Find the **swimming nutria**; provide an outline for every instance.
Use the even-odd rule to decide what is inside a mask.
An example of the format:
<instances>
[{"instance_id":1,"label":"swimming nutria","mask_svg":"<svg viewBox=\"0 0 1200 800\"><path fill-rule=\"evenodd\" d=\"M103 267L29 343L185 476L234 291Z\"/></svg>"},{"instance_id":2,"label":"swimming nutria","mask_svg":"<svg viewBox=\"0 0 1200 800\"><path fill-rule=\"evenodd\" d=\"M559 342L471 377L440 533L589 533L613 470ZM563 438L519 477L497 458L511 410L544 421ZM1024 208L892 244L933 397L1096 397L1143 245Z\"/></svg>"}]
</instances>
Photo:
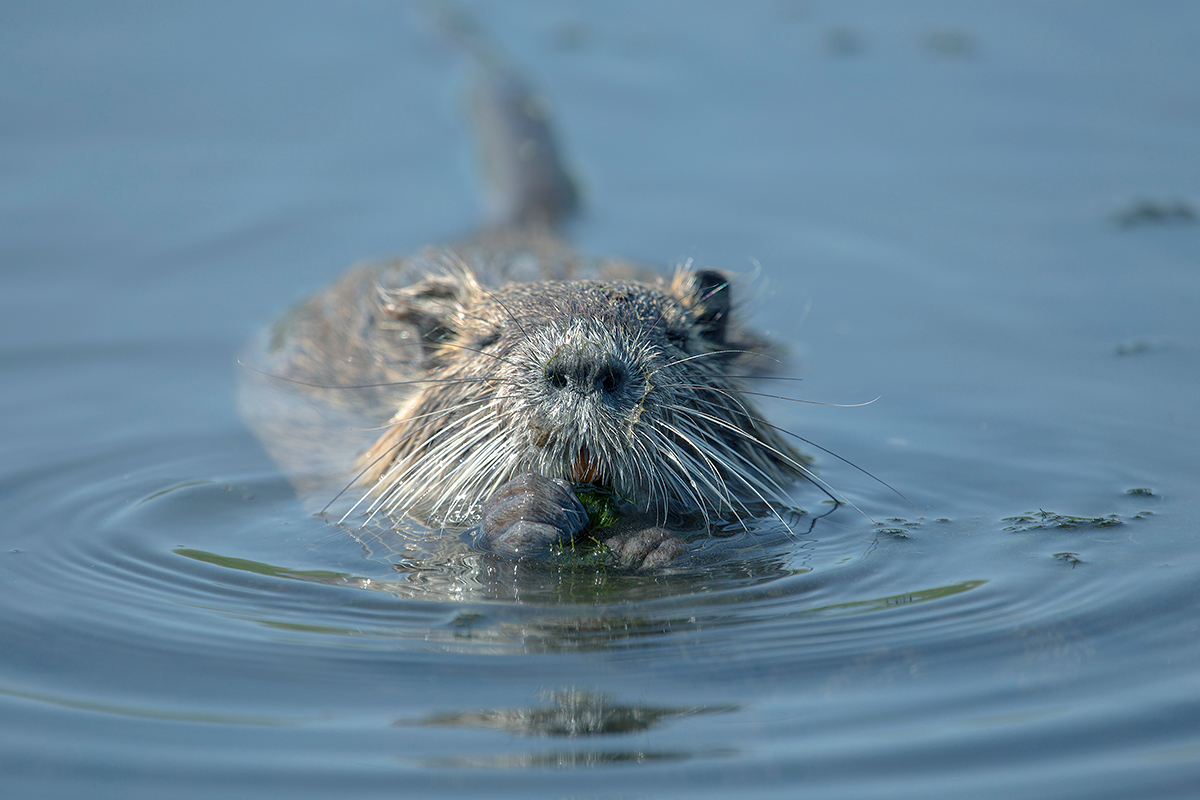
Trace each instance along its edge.
<instances>
[{"instance_id":1,"label":"swimming nutria","mask_svg":"<svg viewBox=\"0 0 1200 800\"><path fill-rule=\"evenodd\" d=\"M585 258L558 240L551 227L574 207L575 193L557 154L544 109L526 84L489 51L474 102L480 138L498 200L493 226L466 242L430 249L393 263L359 268L288 315L272 330L263 371L323 395L328 404L390 417L386 430L357 460L358 508L363 514L408 517L441 526L480 524L482 547L510 556L543 555L553 544L571 541L589 522L577 493L582 488L608 494L635 522L602 537L623 565L665 564L683 551L683 544L663 525L688 517L706 522L753 515L746 503L786 502L786 488L806 472L806 459L788 445L743 392L743 379L763 370L768 343L739 326L729 276L714 270L681 268L668 278L621 260ZM274 431L260 411L256 426L270 448L294 469L308 458L293 426Z\"/></svg>"}]
</instances>

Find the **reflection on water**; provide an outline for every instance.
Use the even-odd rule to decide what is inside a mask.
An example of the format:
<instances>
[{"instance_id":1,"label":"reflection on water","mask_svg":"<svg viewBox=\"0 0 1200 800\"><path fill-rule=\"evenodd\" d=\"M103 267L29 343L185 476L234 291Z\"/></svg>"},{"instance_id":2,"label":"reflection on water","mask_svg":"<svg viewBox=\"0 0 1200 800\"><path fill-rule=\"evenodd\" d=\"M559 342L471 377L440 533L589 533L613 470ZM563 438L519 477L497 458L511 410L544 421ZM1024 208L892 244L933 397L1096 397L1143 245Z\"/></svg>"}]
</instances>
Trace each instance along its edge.
<instances>
[{"instance_id":1,"label":"reflection on water","mask_svg":"<svg viewBox=\"0 0 1200 800\"><path fill-rule=\"evenodd\" d=\"M470 770L521 770L540 769L573 770L580 769L589 770L600 767L627 764L650 764L685 761L697 758L717 758L733 753L723 751L700 753L693 753L685 751L627 750L576 747L569 750L550 750L489 756L465 755L436 757L420 760L420 766L431 769Z\"/></svg>"},{"instance_id":2,"label":"reflection on water","mask_svg":"<svg viewBox=\"0 0 1200 800\"><path fill-rule=\"evenodd\" d=\"M176 548L173 553L196 561L260 575L382 592L407 600L450 603L513 602L553 606L606 606L752 587L808 573L821 557L822 521L838 509L834 507L815 518L798 511L778 510L777 516L727 522L708 532L691 533L687 553L665 568L646 570L620 568L602 545L585 543L545 559L512 559L472 548L472 529L456 534L425 528L409 520L394 524L390 518L372 519L357 527L312 521L322 545L357 543L364 565L373 567L365 574L296 569L193 548ZM287 503L287 491L274 479L270 486L237 490L208 481L191 481L155 491L119 516L121 524L153 527L187 514L214 499L262 497L263 501ZM872 536L860 556L874 546Z\"/></svg>"},{"instance_id":3,"label":"reflection on water","mask_svg":"<svg viewBox=\"0 0 1200 800\"><path fill-rule=\"evenodd\" d=\"M281 579L383 593L407 602L470 604L468 610L456 612L434 628L407 629L394 620L376 619L373 625L355 614L343 625L291 621L283 616L245 616L262 625L278 629L341 636L417 640L440 651L538 653L601 651L646 642L654 637L754 621L759 615L755 604L788 605L783 615L793 623L806 618L837 619L945 599L984 586L987 580L972 580L875 597L815 603L808 598L814 587L801 578L812 568L783 569L784 550L758 559L671 570L669 574L648 575L634 571L610 572L589 567L566 567L543 561L513 561L469 551L449 560L415 565L403 561L392 566L402 579L375 578L323 570L298 570L189 549L176 549L176 555L222 568ZM781 613L767 610L767 621ZM525 604L519 613L510 603Z\"/></svg>"},{"instance_id":4,"label":"reflection on water","mask_svg":"<svg viewBox=\"0 0 1200 800\"><path fill-rule=\"evenodd\" d=\"M501 731L521 737L559 737L572 738L636 734L676 718L736 711L737 706L710 706L681 708L623 705L607 695L572 689L543 692L543 704L530 707L431 715L416 721L398 720L396 726L417 725L431 727L472 728ZM540 750L536 752L512 752L493 756L464 755L424 759L423 765L430 768L461 769L591 768L615 764L686 760L695 757L712 758L717 753L670 752L643 748L623 749L617 746L577 745L568 750ZM731 755L737 750L729 749L724 755Z\"/></svg>"},{"instance_id":5,"label":"reflection on water","mask_svg":"<svg viewBox=\"0 0 1200 800\"><path fill-rule=\"evenodd\" d=\"M548 736L571 737L634 733L645 730L671 718L735 710L737 706L681 708L677 709L622 705L605 695L570 689L544 692L545 706L432 715L419 720L416 724L438 727L468 727L506 731L521 736ZM396 725L414 724L397 720Z\"/></svg>"}]
</instances>

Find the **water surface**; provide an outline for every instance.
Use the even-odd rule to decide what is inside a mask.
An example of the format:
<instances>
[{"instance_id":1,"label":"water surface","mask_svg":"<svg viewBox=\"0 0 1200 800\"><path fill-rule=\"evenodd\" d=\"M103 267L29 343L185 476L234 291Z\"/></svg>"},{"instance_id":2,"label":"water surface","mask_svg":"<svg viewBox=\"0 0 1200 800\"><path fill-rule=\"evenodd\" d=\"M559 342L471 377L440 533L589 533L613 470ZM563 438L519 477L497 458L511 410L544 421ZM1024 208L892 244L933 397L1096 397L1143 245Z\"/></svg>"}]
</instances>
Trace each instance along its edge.
<instances>
[{"instance_id":1,"label":"water surface","mask_svg":"<svg viewBox=\"0 0 1200 800\"><path fill-rule=\"evenodd\" d=\"M790 347L797 383L764 391L858 409L763 400L770 418L893 483L917 508L835 458L818 452L821 475L861 509L829 507L813 488L798 487L791 535L770 519L699 542L677 569L634 575L530 566L504 571L467 557L457 573L403 561L386 537L350 533L311 515L236 416L237 351L268 321L360 259L387 256L468 232L481 214L460 104L462 60L410 7L389 4L11 5L0 13L0 281L0 510L0 774L15 797L643 796L756 797L1191 797L1200 784L1199 493L1200 273L1199 16L1191 4L937 3L617 4L545 3L474 8L486 27L545 88L587 193L587 211L569 232L582 249L669 266L681 260L759 274L752 319Z\"/></svg>"}]
</instances>

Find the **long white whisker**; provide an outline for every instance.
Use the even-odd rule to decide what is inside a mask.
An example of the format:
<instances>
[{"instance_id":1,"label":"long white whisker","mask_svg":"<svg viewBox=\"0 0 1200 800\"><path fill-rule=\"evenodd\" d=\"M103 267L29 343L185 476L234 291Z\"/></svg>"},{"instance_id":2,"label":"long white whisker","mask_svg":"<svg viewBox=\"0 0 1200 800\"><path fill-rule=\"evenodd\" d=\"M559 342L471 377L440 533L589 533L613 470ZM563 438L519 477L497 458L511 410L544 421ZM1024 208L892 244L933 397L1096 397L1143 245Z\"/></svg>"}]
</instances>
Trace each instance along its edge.
<instances>
[{"instance_id":1,"label":"long white whisker","mask_svg":"<svg viewBox=\"0 0 1200 800\"><path fill-rule=\"evenodd\" d=\"M757 485L739 470L730 469L730 474L735 477L742 483L765 504L790 533L793 532L790 525L786 522L774 507L759 490L760 486L775 496L777 500L787 504L787 498L782 495L782 487L769 478L761 468L745 459L742 455L735 450L731 450L721 443L723 450L728 451L718 454L713 445L717 443L707 439L692 440L687 438L686 442L703 455L698 442L702 442L714 458L720 455L724 457L732 456L739 459L742 463L758 472L767 480L774 484L774 489L762 483ZM702 430L689 422L690 427L702 434ZM748 514L750 510L743 505Z\"/></svg>"},{"instance_id":2,"label":"long white whisker","mask_svg":"<svg viewBox=\"0 0 1200 800\"><path fill-rule=\"evenodd\" d=\"M817 476L811 469L792 458L778 449L760 440L756 439L746 432L735 426L712 417L710 420L717 423L741 436L760 444L762 448L772 453L801 473L810 480L826 489L842 502L856 510L874 524L875 520L828 483Z\"/></svg>"}]
</instances>

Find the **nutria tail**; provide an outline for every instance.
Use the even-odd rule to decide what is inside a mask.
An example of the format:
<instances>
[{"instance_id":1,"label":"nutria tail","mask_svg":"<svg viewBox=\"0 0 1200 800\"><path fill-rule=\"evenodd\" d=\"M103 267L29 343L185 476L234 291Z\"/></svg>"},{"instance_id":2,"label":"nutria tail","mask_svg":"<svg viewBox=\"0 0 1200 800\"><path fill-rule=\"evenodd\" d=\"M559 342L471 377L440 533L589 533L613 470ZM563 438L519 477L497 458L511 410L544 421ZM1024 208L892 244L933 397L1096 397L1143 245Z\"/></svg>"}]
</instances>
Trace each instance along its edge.
<instances>
[{"instance_id":1,"label":"nutria tail","mask_svg":"<svg viewBox=\"0 0 1200 800\"><path fill-rule=\"evenodd\" d=\"M555 227L578 209L579 195L576 184L565 167L553 130L549 106L546 100L488 38L479 26L461 10L440 4L430 9L430 14L438 28L470 55L473 65L472 85L469 92L469 106L488 199L488 226L495 228Z\"/></svg>"}]
</instances>

